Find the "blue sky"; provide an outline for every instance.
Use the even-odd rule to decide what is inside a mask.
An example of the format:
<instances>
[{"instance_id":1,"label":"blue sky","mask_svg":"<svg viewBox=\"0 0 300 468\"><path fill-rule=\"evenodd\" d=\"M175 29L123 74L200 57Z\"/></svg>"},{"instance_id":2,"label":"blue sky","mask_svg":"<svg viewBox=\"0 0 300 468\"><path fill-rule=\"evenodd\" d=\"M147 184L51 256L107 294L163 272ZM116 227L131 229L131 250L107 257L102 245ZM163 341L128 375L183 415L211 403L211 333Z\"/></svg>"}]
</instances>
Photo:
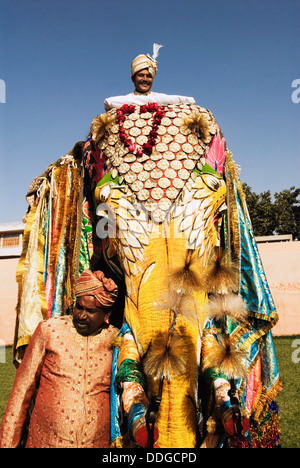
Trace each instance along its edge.
<instances>
[{"instance_id":1,"label":"blue sky","mask_svg":"<svg viewBox=\"0 0 300 468\"><path fill-rule=\"evenodd\" d=\"M300 0L183 0L109 0L0 0L0 78L6 84L6 102L0 105L0 223L21 220L27 208L25 194L32 179L44 171L49 164L68 152L76 142L86 138L92 119L98 114L104 112L103 101L107 96L131 93L130 64L134 57L141 53L152 53L153 41L164 45L159 54L158 61L159 70L154 82L154 91L193 96L198 104L211 110L222 129L234 158L242 168L241 179L259 193L270 189L272 194L294 185L299 187L300 161L300 104L292 102L292 82L300 77L299 55L300 35L299 29L300 11Z\"/></svg>"}]
</instances>

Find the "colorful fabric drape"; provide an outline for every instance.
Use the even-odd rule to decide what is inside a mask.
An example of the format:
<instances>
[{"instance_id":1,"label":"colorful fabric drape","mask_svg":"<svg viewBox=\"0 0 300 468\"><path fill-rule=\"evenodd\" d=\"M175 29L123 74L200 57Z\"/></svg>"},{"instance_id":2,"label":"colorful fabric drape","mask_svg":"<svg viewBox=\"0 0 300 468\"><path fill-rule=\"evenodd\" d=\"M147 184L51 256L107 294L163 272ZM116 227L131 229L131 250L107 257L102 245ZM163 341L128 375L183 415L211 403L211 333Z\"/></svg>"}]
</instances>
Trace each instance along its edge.
<instances>
[{"instance_id":1,"label":"colorful fabric drape","mask_svg":"<svg viewBox=\"0 0 300 468\"><path fill-rule=\"evenodd\" d=\"M70 153L48 168L43 177L39 178L37 186L34 191L35 199L30 209L25 228L23 250L19 262L17 272L18 291L17 317L15 341L15 357L17 361L21 359L24 351L23 347L27 345L35 328L41 320L66 314L69 307L73 304L76 279L83 269L90 266L90 256L88 250L88 239L83 216L84 195L83 188L83 167L81 162L77 163L75 157Z\"/></svg>"}]
</instances>

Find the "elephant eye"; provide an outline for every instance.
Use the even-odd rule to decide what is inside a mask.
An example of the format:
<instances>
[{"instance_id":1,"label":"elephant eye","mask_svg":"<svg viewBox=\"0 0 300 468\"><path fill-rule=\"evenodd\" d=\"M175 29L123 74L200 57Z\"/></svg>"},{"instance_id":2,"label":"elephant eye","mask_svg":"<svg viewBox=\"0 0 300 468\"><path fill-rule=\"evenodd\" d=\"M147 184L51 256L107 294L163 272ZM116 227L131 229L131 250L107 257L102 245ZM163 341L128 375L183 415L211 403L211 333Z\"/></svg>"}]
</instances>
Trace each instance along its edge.
<instances>
[{"instance_id":1,"label":"elephant eye","mask_svg":"<svg viewBox=\"0 0 300 468\"><path fill-rule=\"evenodd\" d=\"M111 193L111 189L110 185L105 185L107 186L104 186L99 195L99 201L100 203L104 203L109 197Z\"/></svg>"},{"instance_id":2,"label":"elephant eye","mask_svg":"<svg viewBox=\"0 0 300 468\"><path fill-rule=\"evenodd\" d=\"M218 178L211 174L204 174L203 173L202 178L207 187L214 191L217 191L220 187L220 181Z\"/></svg>"}]
</instances>

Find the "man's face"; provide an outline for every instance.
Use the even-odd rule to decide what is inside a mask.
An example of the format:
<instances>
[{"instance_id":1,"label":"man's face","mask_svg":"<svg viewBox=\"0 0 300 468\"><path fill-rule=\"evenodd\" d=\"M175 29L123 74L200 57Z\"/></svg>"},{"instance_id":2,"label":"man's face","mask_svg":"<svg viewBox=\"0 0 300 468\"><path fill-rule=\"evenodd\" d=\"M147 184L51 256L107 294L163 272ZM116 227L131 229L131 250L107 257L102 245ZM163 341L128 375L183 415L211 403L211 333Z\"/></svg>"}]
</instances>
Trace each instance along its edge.
<instances>
[{"instance_id":1,"label":"man's face","mask_svg":"<svg viewBox=\"0 0 300 468\"><path fill-rule=\"evenodd\" d=\"M79 334L85 336L94 335L98 333L103 324L108 311L101 308L99 303L95 297L86 295L81 297L77 298L75 308L73 312L73 323L76 329Z\"/></svg>"},{"instance_id":2,"label":"man's face","mask_svg":"<svg viewBox=\"0 0 300 468\"><path fill-rule=\"evenodd\" d=\"M153 81L152 75L149 73L148 69L143 69L135 74L132 78L132 80L135 86L135 90L140 93L144 94L150 91L152 87Z\"/></svg>"}]
</instances>

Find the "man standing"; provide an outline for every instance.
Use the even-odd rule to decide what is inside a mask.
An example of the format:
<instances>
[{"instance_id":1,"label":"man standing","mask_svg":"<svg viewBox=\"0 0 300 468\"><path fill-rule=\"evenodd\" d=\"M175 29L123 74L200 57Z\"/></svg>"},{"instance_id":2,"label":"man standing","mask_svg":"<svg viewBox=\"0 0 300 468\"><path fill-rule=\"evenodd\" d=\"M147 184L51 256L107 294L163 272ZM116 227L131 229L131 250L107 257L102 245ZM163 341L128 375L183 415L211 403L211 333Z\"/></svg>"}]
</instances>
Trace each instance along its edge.
<instances>
[{"instance_id":1,"label":"man standing","mask_svg":"<svg viewBox=\"0 0 300 468\"><path fill-rule=\"evenodd\" d=\"M118 330L106 322L117 295L117 286L100 271L93 272L85 270L77 282L76 291L76 302L73 315L50 319L39 324L34 332L19 368L0 428L0 448L15 448L20 444L22 430L32 399L37 391L35 403L30 422L26 448L107 448L110 444L110 387L112 356L111 343Z\"/></svg>"}]
</instances>

